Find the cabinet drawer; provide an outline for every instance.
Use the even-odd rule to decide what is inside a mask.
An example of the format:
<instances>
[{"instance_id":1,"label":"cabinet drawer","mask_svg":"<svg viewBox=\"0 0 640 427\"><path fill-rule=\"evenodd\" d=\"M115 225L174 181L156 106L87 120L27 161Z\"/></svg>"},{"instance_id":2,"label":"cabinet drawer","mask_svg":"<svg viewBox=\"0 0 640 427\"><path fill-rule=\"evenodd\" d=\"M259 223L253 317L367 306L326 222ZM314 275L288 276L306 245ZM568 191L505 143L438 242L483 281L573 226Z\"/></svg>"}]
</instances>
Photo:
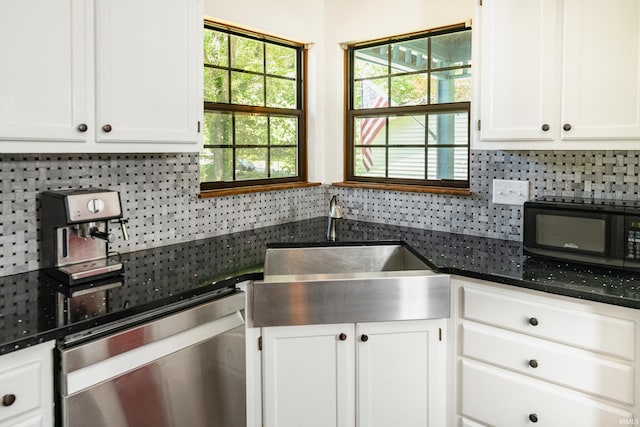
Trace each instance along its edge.
<instances>
[{"instance_id":1,"label":"cabinet drawer","mask_svg":"<svg viewBox=\"0 0 640 427\"><path fill-rule=\"evenodd\" d=\"M462 355L492 364L598 396L630 405L634 405L634 368L629 365L605 359L590 352L497 328L467 323L462 326Z\"/></svg>"},{"instance_id":2,"label":"cabinet drawer","mask_svg":"<svg viewBox=\"0 0 640 427\"><path fill-rule=\"evenodd\" d=\"M41 378L41 371L42 363L37 361L22 365L18 365L9 369L0 372L0 398L11 395L15 396L15 402L9 406L0 406L0 422L38 408L41 404L40 399L40 390L42 389Z\"/></svg>"},{"instance_id":3,"label":"cabinet drawer","mask_svg":"<svg viewBox=\"0 0 640 427\"><path fill-rule=\"evenodd\" d=\"M466 360L462 364L462 378L461 409L462 415L492 426L505 427L532 426L532 419L546 426L572 426L591 427L616 426L633 419L633 414L628 411L602 403L579 393L556 386L515 373Z\"/></svg>"},{"instance_id":4,"label":"cabinet drawer","mask_svg":"<svg viewBox=\"0 0 640 427\"><path fill-rule=\"evenodd\" d=\"M591 312L585 308L581 310L551 298L541 297L524 293L487 291L469 287L463 287L463 317L468 319L591 350L631 360L635 360L635 322Z\"/></svg>"}]
</instances>

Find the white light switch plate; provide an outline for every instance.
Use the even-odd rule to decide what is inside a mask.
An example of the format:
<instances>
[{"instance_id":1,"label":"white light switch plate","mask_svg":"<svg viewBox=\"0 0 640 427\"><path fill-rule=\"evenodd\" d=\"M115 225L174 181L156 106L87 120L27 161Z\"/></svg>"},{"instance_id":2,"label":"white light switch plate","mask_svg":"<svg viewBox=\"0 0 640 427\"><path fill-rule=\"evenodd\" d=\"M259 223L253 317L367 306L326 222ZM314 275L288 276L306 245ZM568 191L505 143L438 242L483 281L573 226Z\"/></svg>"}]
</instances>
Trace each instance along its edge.
<instances>
[{"instance_id":1,"label":"white light switch plate","mask_svg":"<svg viewBox=\"0 0 640 427\"><path fill-rule=\"evenodd\" d=\"M494 204L521 205L529 199L529 181L507 180L493 179L493 191L492 200Z\"/></svg>"}]
</instances>

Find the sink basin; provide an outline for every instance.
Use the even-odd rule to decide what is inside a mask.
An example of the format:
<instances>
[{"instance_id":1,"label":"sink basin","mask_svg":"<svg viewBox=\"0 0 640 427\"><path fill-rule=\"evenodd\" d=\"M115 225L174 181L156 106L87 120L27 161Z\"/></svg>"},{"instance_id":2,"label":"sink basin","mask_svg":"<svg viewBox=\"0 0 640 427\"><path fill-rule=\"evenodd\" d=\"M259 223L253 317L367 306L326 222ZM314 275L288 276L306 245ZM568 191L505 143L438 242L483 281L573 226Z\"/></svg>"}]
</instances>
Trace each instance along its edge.
<instances>
[{"instance_id":1,"label":"sink basin","mask_svg":"<svg viewBox=\"0 0 640 427\"><path fill-rule=\"evenodd\" d=\"M264 267L264 280L254 282L250 289L250 317L255 327L270 326L428 319L449 317L450 305L450 279L448 275L435 273L426 263L407 246L402 244L368 244L364 245L344 245L267 248Z\"/></svg>"},{"instance_id":2,"label":"sink basin","mask_svg":"<svg viewBox=\"0 0 640 427\"><path fill-rule=\"evenodd\" d=\"M330 246L291 248L269 248L266 252L264 268L265 279L270 276L287 275L314 275L371 273L409 271L432 271L428 265L405 246L398 244L390 244L386 245Z\"/></svg>"}]
</instances>

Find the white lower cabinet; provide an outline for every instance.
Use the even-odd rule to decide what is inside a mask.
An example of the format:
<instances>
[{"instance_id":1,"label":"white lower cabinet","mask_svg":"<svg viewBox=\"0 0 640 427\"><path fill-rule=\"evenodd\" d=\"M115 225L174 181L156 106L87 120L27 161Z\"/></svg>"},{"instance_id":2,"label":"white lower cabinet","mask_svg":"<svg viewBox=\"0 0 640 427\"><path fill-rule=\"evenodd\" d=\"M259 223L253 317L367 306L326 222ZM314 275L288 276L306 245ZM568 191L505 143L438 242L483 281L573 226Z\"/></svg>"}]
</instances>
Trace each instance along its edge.
<instances>
[{"instance_id":1,"label":"white lower cabinet","mask_svg":"<svg viewBox=\"0 0 640 427\"><path fill-rule=\"evenodd\" d=\"M51 427L53 423L53 342L48 342L0 356L0 427Z\"/></svg>"},{"instance_id":2,"label":"white lower cabinet","mask_svg":"<svg viewBox=\"0 0 640 427\"><path fill-rule=\"evenodd\" d=\"M264 427L324 427L369 426L438 427L446 424L446 345L444 341L445 320L413 321L274 327L262 328L263 348L263 401Z\"/></svg>"},{"instance_id":3,"label":"white lower cabinet","mask_svg":"<svg viewBox=\"0 0 640 427\"><path fill-rule=\"evenodd\" d=\"M467 427L486 426L591 426L595 427L640 424L640 366L638 362L640 311L616 306L558 296L475 280L455 278L452 282L454 299L455 336L457 344L457 365L456 376L458 425Z\"/></svg>"}]
</instances>

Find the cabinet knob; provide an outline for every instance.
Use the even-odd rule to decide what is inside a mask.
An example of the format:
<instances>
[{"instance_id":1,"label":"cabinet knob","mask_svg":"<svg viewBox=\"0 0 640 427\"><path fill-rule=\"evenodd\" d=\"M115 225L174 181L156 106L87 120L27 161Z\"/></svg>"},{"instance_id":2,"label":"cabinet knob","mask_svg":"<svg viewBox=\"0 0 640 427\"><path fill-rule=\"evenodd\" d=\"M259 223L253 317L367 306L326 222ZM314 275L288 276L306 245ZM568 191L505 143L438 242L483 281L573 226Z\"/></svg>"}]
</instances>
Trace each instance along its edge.
<instances>
[{"instance_id":1,"label":"cabinet knob","mask_svg":"<svg viewBox=\"0 0 640 427\"><path fill-rule=\"evenodd\" d=\"M7 394L2 397L2 406L8 407L14 404L16 400L16 396L13 394Z\"/></svg>"},{"instance_id":2,"label":"cabinet knob","mask_svg":"<svg viewBox=\"0 0 640 427\"><path fill-rule=\"evenodd\" d=\"M543 124L541 128L544 132L545 130L545 132L550 130L550 126L547 124Z\"/></svg>"},{"instance_id":3,"label":"cabinet knob","mask_svg":"<svg viewBox=\"0 0 640 427\"><path fill-rule=\"evenodd\" d=\"M529 324L533 326L537 326L539 323L537 318L533 317L529 319Z\"/></svg>"},{"instance_id":4,"label":"cabinet knob","mask_svg":"<svg viewBox=\"0 0 640 427\"><path fill-rule=\"evenodd\" d=\"M538 363L536 359L533 359L529 360L529 366L532 368L536 368L538 367Z\"/></svg>"},{"instance_id":5,"label":"cabinet knob","mask_svg":"<svg viewBox=\"0 0 640 427\"><path fill-rule=\"evenodd\" d=\"M570 131L572 127L569 123L563 125L563 130L568 131Z\"/></svg>"},{"instance_id":6,"label":"cabinet knob","mask_svg":"<svg viewBox=\"0 0 640 427\"><path fill-rule=\"evenodd\" d=\"M109 124L105 124L102 128L102 130L106 133L107 133L111 132L112 128L113 127Z\"/></svg>"},{"instance_id":7,"label":"cabinet knob","mask_svg":"<svg viewBox=\"0 0 640 427\"><path fill-rule=\"evenodd\" d=\"M369 337L367 336L369 335L363 334L361 336L361 341L364 342L368 341Z\"/></svg>"},{"instance_id":8,"label":"cabinet knob","mask_svg":"<svg viewBox=\"0 0 640 427\"><path fill-rule=\"evenodd\" d=\"M77 130L81 132L86 132L88 130L88 126L84 123L82 123L78 125Z\"/></svg>"},{"instance_id":9,"label":"cabinet knob","mask_svg":"<svg viewBox=\"0 0 640 427\"><path fill-rule=\"evenodd\" d=\"M536 414L534 413L530 414L529 415L529 419L532 423L536 423L538 422L538 418Z\"/></svg>"},{"instance_id":10,"label":"cabinet knob","mask_svg":"<svg viewBox=\"0 0 640 427\"><path fill-rule=\"evenodd\" d=\"M347 339L347 335L345 333L341 333L339 336L339 340L343 341Z\"/></svg>"}]
</instances>

